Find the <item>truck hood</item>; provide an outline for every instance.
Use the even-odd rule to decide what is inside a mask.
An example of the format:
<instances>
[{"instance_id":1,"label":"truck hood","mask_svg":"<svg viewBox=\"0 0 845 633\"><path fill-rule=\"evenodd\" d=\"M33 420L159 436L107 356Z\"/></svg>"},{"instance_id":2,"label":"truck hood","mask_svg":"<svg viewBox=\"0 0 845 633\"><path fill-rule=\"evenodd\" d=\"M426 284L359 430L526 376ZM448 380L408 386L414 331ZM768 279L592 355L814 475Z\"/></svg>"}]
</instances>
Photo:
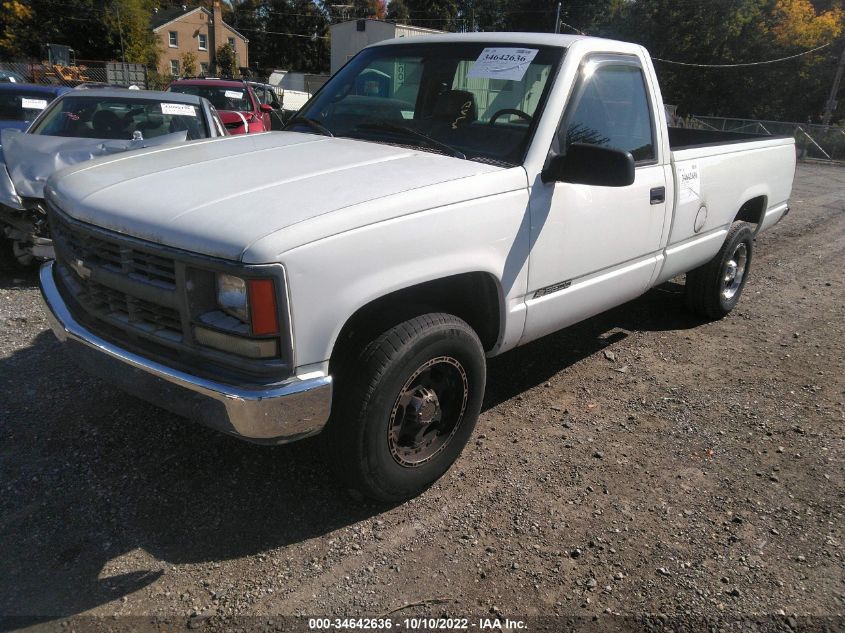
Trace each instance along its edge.
<instances>
[{"instance_id":1,"label":"truck hood","mask_svg":"<svg viewBox=\"0 0 845 633\"><path fill-rule=\"evenodd\" d=\"M390 208L375 218L371 212L350 225L351 209L396 195L427 191L436 185L486 173L492 176L503 168L410 149L340 138L289 132L274 132L201 141L180 146L146 150L93 161L58 173L48 182L46 199L73 218L125 234L197 253L233 260L242 260L247 249L262 238L328 214L343 212L346 217L323 232L345 230L414 210ZM452 191L447 203L460 201ZM416 198L427 198L422 192Z\"/></svg>"}]
</instances>

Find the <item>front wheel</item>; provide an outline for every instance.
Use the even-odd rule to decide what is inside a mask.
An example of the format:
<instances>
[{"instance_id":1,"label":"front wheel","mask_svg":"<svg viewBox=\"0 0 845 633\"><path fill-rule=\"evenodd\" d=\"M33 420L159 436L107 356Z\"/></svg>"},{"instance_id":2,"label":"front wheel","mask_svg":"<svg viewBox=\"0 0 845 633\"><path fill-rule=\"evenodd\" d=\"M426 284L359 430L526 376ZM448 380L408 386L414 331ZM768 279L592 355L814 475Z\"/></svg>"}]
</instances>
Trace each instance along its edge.
<instances>
[{"instance_id":1,"label":"front wheel","mask_svg":"<svg viewBox=\"0 0 845 633\"><path fill-rule=\"evenodd\" d=\"M737 222L730 229L722 247L715 257L705 264L687 273L685 294L687 305L691 311L704 317L715 320L722 318L731 312L738 302L747 280L751 264L753 248L753 232L747 223Z\"/></svg>"},{"instance_id":2,"label":"front wheel","mask_svg":"<svg viewBox=\"0 0 845 633\"><path fill-rule=\"evenodd\" d=\"M354 362L346 364L355 375L339 375L338 394L327 433L339 476L344 485L378 501L397 502L419 494L441 476L458 457L473 431L480 410L486 379L486 367L484 349L474 330L461 319L448 314L432 313L416 317L394 326L362 347Z\"/></svg>"},{"instance_id":3,"label":"front wheel","mask_svg":"<svg viewBox=\"0 0 845 633\"><path fill-rule=\"evenodd\" d=\"M39 262L29 251L27 247L20 242L7 237L3 237L0 233L0 269L11 271L24 271L33 269L37 266Z\"/></svg>"}]
</instances>

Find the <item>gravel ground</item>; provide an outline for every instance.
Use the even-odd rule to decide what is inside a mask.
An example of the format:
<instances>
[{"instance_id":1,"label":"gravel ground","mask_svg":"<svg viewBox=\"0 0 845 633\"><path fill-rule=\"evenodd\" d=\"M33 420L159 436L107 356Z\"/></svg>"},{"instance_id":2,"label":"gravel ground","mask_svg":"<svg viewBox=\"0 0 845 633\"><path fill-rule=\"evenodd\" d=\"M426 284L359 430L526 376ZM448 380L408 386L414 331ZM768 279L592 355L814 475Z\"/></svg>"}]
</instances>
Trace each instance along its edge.
<instances>
[{"instance_id":1,"label":"gravel ground","mask_svg":"<svg viewBox=\"0 0 845 633\"><path fill-rule=\"evenodd\" d=\"M758 240L750 280L738 308L726 320L706 324L684 312L680 285L670 283L630 303L490 362L487 400L474 437L450 473L422 496L391 509L363 504L340 492L326 473L318 439L276 448L254 446L210 431L145 404L81 373L63 354L43 319L34 275L0 278L0 615L47 617L50 625L72 615L140 616L162 622L224 628L238 616L314 615L323 616L451 614L457 616L589 616L607 613L707 617L756 615L827 616L845 614L843 423L845 419L845 169L800 165L789 217Z\"/></svg>"}]
</instances>

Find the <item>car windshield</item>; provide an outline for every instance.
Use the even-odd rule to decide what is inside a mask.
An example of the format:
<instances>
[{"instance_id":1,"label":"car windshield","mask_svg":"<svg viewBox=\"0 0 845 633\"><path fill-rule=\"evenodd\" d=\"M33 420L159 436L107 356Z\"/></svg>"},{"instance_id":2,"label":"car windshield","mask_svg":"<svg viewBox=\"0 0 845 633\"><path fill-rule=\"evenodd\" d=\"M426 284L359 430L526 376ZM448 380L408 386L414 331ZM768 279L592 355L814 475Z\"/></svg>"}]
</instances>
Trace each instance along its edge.
<instances>
[{"instance_id":1,"label":"car windshield","mask_svg":"<svg viewBox=\"0 0 845 633\"><path fill-rule=\"evenodd\" d=\"M130 140L138 131L143 139L147 139L171 133L186 131L188 140L207 138L208 132L200 107L188 104L148 99L131 99L116 97L90 97L74 95L61 99L45 115L31 131L35 134L52 136Z\"/></svg>"},{"instance_id":2,"label":"car windshield","mask_svg":"<svg viewBox=\"0 0 845 633\"><path fill-rule=\"evenodd\" d=\"M52 96L43 92L22 90L8 91L3 90L0 94L0 120L13 121L24 121L31 122L45 109L52 100Z\"/></svg>"},{"instance_id":3,"label":"car windshield","mask_svg":"<svg viewBox=\"0 0 845 633\"><path fill-rule=\"evenodd\" d=\"M312 133L321 133L413 147L468 159L510 165L521 163L546 99L553 78L564 52L563 48L509 44L444 42L438 43L378 46L364 50L332 78L318 94L291 122L287 129Z\"/></svg>"},{"instance_id":4,"label":"car windshield","mask_svg":"<svg viewBox=\"0 0 845 633\"><path fill-rule=\"evenodd\" d=\"M182 84L177 83L170 86L169 91L200 96L209 100L218 110L251 112L252 109L247 91L244 86L229 87L223 86Z\"/></svg>"}]
</instances>

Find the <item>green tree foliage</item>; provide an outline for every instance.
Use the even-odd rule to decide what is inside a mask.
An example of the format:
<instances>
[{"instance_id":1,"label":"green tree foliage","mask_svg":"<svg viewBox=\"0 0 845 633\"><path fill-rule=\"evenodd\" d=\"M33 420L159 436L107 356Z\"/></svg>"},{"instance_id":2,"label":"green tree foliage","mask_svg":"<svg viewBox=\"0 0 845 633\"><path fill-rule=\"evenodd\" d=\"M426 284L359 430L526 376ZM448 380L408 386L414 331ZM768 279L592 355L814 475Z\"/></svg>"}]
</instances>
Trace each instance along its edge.
<instances>
[{"instance_id":1,"label":"green tree foliage","mask_svg":"<svg viewBox=\"0 0 845 633\"><path fill-rule=\"evenodd\" d=\"M386 15L386 6L384 0L351 0L352 9L350 17L363 18L384 19Z\"/></svg>"},{"instance_id":2,"label":"green tree foliage","mask_svg":"<svg viewBox=\"0 0 845 633\"><path fill-rule=\"evenodd\" d=\"M680 2L676 0L639 0L618 5L603 19L598 19L591 33L642 43L655 58L706 65L719 65L770 60L802 52L811 46L831 42L842 32L842 13L833 5L814 7L809 0L710 0L706 3ZM798 121L817 120L823 110L841 48L845 41L824 51L781 63L737 68L691 68L655 61L665 103L678 104L681 113Z\"/></svg>"},{"instance_id":3,"label":"green tree foliage","mask_svg":"<svg viewBox=\"0 0 845 633\"><path fill-rule=\"evenodd\" d=\"M180 64L183 76L188 77L197 76L197 56L192 52L187 50L181 57L181 62Z\"/></svg>"},{"instance_id":4,"label":"green tree foliage","mask_svg":"<svg viewBox=\"0 0 845 633\"><path fill-rule=\"evenodd\" d=\"M234 0L232 25L249 38L251 66L254 73L262 77L275 68L317 73L327 72L329 64L329 20L327 12L310 0Z\"/></svg>"},{"instance_id":5,"label":"green tree foliage","mask_svg":"<svg viewBox=\"0 0 845 633\"><path fill-rule=\"evenodd\" d=\"M410 12L407 5L404 0L391 0L387 8L387 15L386 13L387 20L400 24L408 24L410 21Z\"/></svg>"},{"instance_id":6,"label":"green tree foliage","mask_svg":"<svg viewBox=\"0 0 845 633\"><path fill-rule=\"evenodd\" d=\"M49 43L67 45L74 49L79 59L108 60L121 59L125 50L126 61L155 65L159 52L150 26L153 7L158 3L154 0L31 0L25 2L14 0L3 0L0 10L0 53L5 57L17 57L40 58L42 45ZM121 48L121 33L123 37L123 48Z\"/></svg>"},{"instance_id":7,"label":"green tree foliage","mask_svg":"<svg viewBox=\"0 0 845 633\"><path fill-rule=\"evenodd\" d=\"M236 54L228 42L216 48L215 54L216 58L217 70L222 76L231 77L235 77L239 74L236 62Z\"/></svg>"},{"instance_id":8,"label":"green tree foliage","mask_svg":"<svg viewBox=\"0 0 845 633\"><path fill-rule=\"evenodd\" d=\"M465 19L459 19L460 8L457 0L405 0L410 14L411 23L428 28L450 31L463 30Z\"/></svg>"},{"instance_id":9,"label":"green tree foliage","mask_svg":"<svg viewBox=\"0 0 845 633\"><path fill-rule=\"evenodd\" d=\"M655 61L665 102L678 105L681 113L805 121L819 119L845 42L841 39L845 30L845 0L562 0L561 33L583 30L590 34L632 41L645 45L654 57L703 65L751 62L789 56L832 41L834 45L811 55L777 64L740 68L691 68ZM120 32L128 60L152 65L158 53L149 25L154 0L0 0L0 55L7 59L14 56L39 57L41 45L47 42L72 46L80 59L121 59ZM341 19L385 15L384 0L353 0L352 8L338 13L322 0L231 0L223 3L224 19L250 39L250 59L253 73L263 77L274 68L325 73L329 63L329 23ZM394 0L386 6L386 19L450 31L555 31L556 0ZM834 119L845 118L845 86L838 111Z\"/></svg>"},{"instance_id":10,"label":"green tree foliage","mask_svg":"<svg viewBox=\"0 0 845 633\"><path fill-rule=\"evenodd\" d=\"M110 42L115 57L122 58L123 53L127 62L143 64L150 67L155 67L159 56L158 41L151 29L151 18L153 10L158 3L154 0L113 0L104 6L104 24L107 30L106 36ZM121 51L121 36L123 49Z\"/></svg>"},{"instance_id":11,"label":"green tree foliage","mask_svg":"<svg viewBox=\"0 0 845 633\"><path fill-rule=\"evenodd\" d=\"M20 57L26 49L27 42L21 38L21 33L32 17L32 11L29 6L18 0L3 0L0 4L0 42L0 55L6 58Z\"/></svg>"}]
</instances>

